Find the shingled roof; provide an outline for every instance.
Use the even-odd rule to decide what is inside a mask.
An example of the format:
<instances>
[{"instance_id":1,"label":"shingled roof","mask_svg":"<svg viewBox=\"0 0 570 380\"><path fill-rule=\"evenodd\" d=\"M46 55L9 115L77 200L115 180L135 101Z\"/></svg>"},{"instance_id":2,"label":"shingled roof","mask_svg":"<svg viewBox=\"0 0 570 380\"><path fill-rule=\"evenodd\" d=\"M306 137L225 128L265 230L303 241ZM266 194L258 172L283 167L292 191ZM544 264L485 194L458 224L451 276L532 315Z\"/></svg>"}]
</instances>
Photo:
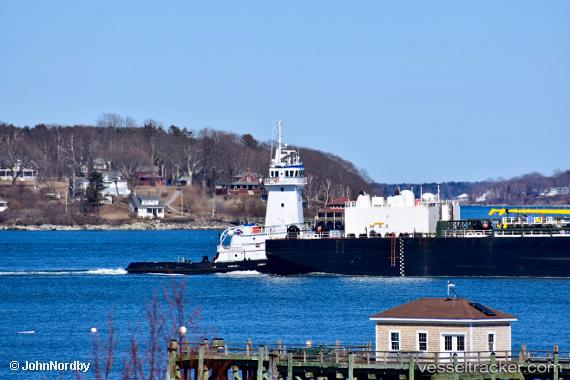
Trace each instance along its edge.
<instances>
[{"instance_id":1,"label":"shingled roof","mask_svg":"<svg viewBox=\"0 0 570 380\"><path fill-rule=\"evenodd\" d=\"M386 321L395 319L400 320L456 320L459 322L463 320L470 321L500 320L517 321L515 316L496 309L491 308L463 298L421 298L405 304L404 304L371 316L370 320Z\"/></svg>"}]
</instances>

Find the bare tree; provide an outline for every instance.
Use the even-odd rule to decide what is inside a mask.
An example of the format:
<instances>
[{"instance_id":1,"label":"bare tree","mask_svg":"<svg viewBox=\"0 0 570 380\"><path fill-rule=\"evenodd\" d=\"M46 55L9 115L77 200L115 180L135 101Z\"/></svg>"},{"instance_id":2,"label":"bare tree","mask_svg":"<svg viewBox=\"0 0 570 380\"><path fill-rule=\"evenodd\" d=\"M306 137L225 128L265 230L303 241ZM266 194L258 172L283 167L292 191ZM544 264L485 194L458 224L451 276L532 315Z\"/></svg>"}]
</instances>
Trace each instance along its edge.
<instances>
[{"instance_id":1,"label":"bare tree","mask_svg":"<svg viewBox=\"0 0 570 380\"><path fill-rule=\"evenodd\" d=\"M15 130L11 134L0 136L0 161L5 168L10 169L9 173L12 178L11 185L15 185L18 179L22 177L25 169L33 162L25 145L21 131Z\"/></svg>"},{"instance_id":2,"label":"bare tree","mask_svg":"<svg viewBox=\"0 0 570 380\"><path fill-rule=\"evenodd\" d=\"M104 113L99 116L97 122L97 126L103 128L120 128L126 125L126 121L123 117L118 114L114 113Z\"/></svg>"}]
</instances>

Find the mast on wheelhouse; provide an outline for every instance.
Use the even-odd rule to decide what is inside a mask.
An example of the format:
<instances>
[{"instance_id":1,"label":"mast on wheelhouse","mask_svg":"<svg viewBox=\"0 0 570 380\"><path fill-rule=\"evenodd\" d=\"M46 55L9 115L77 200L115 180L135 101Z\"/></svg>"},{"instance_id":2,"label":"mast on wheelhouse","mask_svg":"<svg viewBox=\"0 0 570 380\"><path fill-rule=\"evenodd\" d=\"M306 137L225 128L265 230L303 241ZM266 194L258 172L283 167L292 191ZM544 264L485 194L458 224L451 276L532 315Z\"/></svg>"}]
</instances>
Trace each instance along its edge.
<instances>
[{"instance_id":1,"label":"mast on wheelhouse","mask_svg":"<svg viewBox=\"0 0 570 380\"><path fill-rule=\"evenodd\" d=\"M268 197L265 223L265 227L300 225L304 223L302 200L302 188L307 184L307 180L305 176L304 167L297 150L288 148L282 141L282 128L283 124L280 120L277 125L278 133L278 139L274 157L271 160L269 171L269 176L264 180L264 184L268 190Z\"/></svg>"}]
</instances>

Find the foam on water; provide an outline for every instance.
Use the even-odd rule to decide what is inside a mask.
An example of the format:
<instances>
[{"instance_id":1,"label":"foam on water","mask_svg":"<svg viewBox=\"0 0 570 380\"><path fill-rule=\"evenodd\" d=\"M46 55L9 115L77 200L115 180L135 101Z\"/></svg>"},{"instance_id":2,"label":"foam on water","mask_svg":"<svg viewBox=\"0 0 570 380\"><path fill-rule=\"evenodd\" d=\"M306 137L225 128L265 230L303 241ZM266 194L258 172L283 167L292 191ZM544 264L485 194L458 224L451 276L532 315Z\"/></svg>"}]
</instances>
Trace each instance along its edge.
<instances>
[{"instance_id":1,"label":"foam on water","mask_svg":"<svg viewBox=\"0 0 570 380\"><path fill-rule=\"evenodd\" d=\"M243 271L234 271L226 273L216 273L215 275L219 276L236 277L249 277L266 276L266 275L255 270L245 270Z\"/></svg>"},{"instance_id":2,"label":"foam on water","mask_svg":"<svg viewBox=\"0 0 570 380\"><path fill-rule=\"evenodd\" d=\"M65 270L44 270L22 271L0 271L0 276L51 276L74 275L123 275L128 273L124 268L98 268L96 269Z\"/></svg>"}]
</instances>

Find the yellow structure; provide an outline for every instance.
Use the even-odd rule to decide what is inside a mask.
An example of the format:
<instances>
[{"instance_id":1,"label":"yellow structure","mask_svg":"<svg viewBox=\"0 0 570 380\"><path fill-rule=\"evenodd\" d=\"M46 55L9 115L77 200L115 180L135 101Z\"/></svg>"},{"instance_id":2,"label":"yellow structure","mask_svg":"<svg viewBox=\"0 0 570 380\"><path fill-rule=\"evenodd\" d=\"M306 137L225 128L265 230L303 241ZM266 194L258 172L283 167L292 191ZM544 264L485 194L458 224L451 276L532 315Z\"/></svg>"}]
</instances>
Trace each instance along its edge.
<instances>
[{"instance_id":1,"label":"yellow structure","mask_svg":"<svg viewBox=\"0 0 570 380\"><path fill-rule=\"evenodd\" d=\"M545 209L515 208L511 209L503 208L492 208L489 212L489 216L496 214L502 215L510 213L523 214L539 214L560 215L570 215L570 209Z\"/></svg>"}]
</instances>

